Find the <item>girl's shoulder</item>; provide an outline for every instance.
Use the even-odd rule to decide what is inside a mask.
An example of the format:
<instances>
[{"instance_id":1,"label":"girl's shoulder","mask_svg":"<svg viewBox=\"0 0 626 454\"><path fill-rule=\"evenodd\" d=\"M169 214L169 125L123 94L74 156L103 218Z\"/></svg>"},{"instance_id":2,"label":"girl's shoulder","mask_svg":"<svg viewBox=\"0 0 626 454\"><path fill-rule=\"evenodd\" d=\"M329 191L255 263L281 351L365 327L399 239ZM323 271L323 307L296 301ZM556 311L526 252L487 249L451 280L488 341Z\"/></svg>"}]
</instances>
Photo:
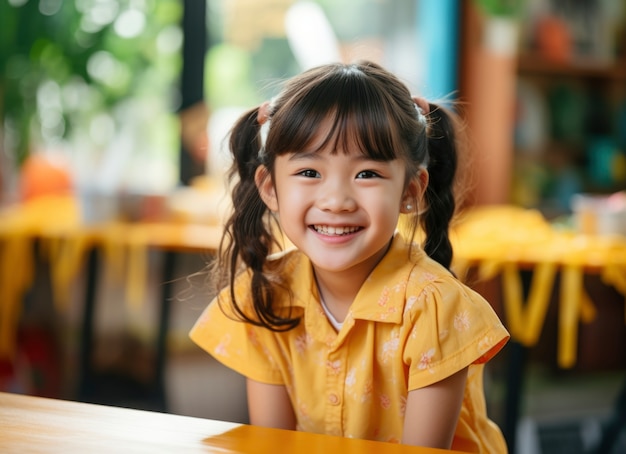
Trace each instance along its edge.
<instances>
[{"instance_id":1,"label":"girl's shoulder","mask_svg":"<svg viewBox=\"0 0 626 454\"><path fill-rule=\"evenodd\" d=\"M274 304L278 307L289 305L289 291L284 291L292 288L294 282L302 282L311 279L312 273L309 259L303 253L297 249L293 248L273 254L268 257L264 274L267 279L274 284L275 298ZM240 307L247 311L253 311L252 293L250 289L252 285L252 271L249 269L243 269L236 278L232 289L227 287L221 291L222 298L230 299L231 293L231 289Z\"/></svg>"},{"instance_id":2,"label":"girl's shoulder","mask_svg":"<svg viewBox=\"0 0 626 454\"><path fill-rule=\"evenodd\" d=\"M439 301L444 300L476 301L488 304L481 295L459 279L449 270L428 256L418 244L414 243L410 246L410 255L409 260L405 260L402 273L398 273L403 277L405 287L405 297L410 298L418 295ZM408 241L403 247L409 247Z\"/></svg>"},{"instance_id":3,"label":"girl's shoulder","mask_svg":"<svg viewBox=\"0 0 626 454\"><path fill-rule=\"evenodd\" d=\"M270 280L275 281L282 277L291 275L299 267L308 262L306 257L302 252L295 248L291 248L271 254L267 259L266 264L265 274ZM248 267L240 271L235 280L235 287L248 287L252 278L252 272Z\"/></svg>"},{"instance_id":4,"label":"girl's shoulder","mask_svg":"<svg viewBox=\"0 0 626 454\"><path fill-rule=\"evenodd\" d=\"M271 254L268 258L268 262L269 262L275 265L286 266L294 266L300 261L307 258L301 251L294 247Z\"/></svg>"},{"instance_id":5,"label":"girl's shoulder","mask_svg":"<svg viewBox=\"0 0 626 454\"><path fill-rule=\"evenodd\" d=\"M266 262L266 276L274 283L285 286L291 286L290 281L301 279L303 274L307 275L311 274L311 263L307 256L302 252L295 248L291 248L273 254L269 256Z\"/></svg>"},{"instance_id":6,"label":"girl's shoulder","mask_svg":"<svg viewBox=\"0 0 626 454\"><path fill-rule=\"evenodd\" d=\"M434 300L435 305L444 298L447 302L453 299L481 298L468 287L458 279L446 268L428 256L418 244L408 242L402 237L398 236L394 240L388 253L368 279L367 286L367 295L374 295L382 294L384 298L393 297L408 301L416 298Z\"/></svg>"},{"instance_id":7,"label":"girl's shoulder","mask_svg":"<svg viewBox=\"0 0 626 454\"><path fill-rule=\"evenodd\" d=\"M422 259L413 263L413 267L411 271L411 281L417 284L428 285L438 285L446 288L457 289L465 291L473 291L468 285L456 276L449 270L434 260L429 257L424 253Z\"/></svg>"}]
</instances>

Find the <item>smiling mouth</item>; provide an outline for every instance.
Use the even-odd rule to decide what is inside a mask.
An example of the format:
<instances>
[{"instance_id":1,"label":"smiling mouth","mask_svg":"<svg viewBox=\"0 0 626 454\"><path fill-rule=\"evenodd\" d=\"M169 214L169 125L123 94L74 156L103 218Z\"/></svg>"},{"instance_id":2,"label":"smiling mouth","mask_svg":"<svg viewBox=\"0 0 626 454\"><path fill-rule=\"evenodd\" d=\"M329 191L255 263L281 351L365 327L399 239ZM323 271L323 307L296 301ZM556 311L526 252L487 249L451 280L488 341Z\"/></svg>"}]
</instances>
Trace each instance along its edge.
<instances>
[{"instance_id":1,"label":"smiling mouth","mask_svg":"<svg viewBox=\"0 0 626 454\"><path fill-rule=\"evenodd\" d=\"M318 233L325 235L332 236L339 236L348 235L356 232L362 229L362 227L354 226L339 226L317 225L310 226Z\"/></svg>"}]
</instances>

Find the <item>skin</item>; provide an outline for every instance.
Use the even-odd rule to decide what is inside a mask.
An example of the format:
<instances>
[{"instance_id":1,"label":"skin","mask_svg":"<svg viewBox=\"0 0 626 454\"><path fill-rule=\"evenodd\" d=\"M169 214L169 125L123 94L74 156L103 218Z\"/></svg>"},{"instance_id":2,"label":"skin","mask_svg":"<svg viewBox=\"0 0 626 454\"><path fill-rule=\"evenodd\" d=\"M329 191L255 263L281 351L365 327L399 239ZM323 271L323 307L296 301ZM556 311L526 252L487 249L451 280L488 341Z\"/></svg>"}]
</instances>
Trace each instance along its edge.
<instances>
[{"instance_id":1,"label":"skin","mask_svg":"<svg viewBox=\"0 0 626 454\"><path fill-rule=\"evenodd\" d=\"M367 277L387 252L398 222L399 214L414 211L428 183L428 174L424 169L414 178L407 181L404 162L398 160L383 162L369 160L354 147L347 151L326 149L289 154L277 157L273 175L262 165L256 171L256 181L260 195L269 209L277 214L282 229L293 244L310 258L321 295L332 314L339 321L344 320L356 295ZM403 443L443 448L450 447L461 407L467 373L466 369L431 386L408 392ZM289 429L296 429L296 419L285 386L270 385L248 380L247 385L250 422L256 425ZM312 143L311 150L317 150L317 143Z\"/></svg>"}]
</instances>

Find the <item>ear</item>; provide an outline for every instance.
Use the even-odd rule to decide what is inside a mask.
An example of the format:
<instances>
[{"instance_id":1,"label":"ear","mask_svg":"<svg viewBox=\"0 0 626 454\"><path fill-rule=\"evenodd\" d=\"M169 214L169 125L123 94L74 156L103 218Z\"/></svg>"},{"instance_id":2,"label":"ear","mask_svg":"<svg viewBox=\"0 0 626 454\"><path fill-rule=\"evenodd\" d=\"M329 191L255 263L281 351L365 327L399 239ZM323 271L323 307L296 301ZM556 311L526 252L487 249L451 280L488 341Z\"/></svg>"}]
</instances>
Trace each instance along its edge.
<instances>
[{"instance_id":1,"label":"ear","mask_svg":"<svg viewBox=\"0 0 626 454\"><path fill-rule=\"evenodd\" d=\"M255 182L261 198L270 211L278 211L278 204L274 184L270 173L266 166L260 165L255 172Z\"/></svg>"},{"instance_id":2,"label":"ear","mask_svg":"<svg viewBox=\"0 0 626 454\"><path fill-rule=\"evenodd\" d=\"M411 213L417 210L420 213L424 212L426 207L421 207L424 203L422 199L428 185L429 179L428 171L424 168L421 167L416 177L412 178L408 183L401 200L400 212L406 214Z\"/></svg>"}]
</instances>

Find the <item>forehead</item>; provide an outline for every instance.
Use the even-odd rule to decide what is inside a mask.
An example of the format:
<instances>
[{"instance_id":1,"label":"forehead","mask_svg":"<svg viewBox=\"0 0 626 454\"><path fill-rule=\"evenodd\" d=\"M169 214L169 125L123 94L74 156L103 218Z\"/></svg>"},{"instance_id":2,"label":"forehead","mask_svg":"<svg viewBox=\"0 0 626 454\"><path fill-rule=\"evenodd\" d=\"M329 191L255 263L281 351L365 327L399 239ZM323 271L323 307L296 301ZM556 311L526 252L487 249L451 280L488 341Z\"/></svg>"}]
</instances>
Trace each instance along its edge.
<instances>
[{"instance_id":1,"label":"forehead","mask_svg":"<svg viewBox=\"0 0 626 454\"><path fill-rule=\"evenodd\" d=\"M342 154L349 155L356 154L364 158L379 161L387 161L396 159L396 153L387 136L388 131L381 131L373 124L369 124L361 118L354 115L341 115L334 111L329 113L310 130L301 146L292 148L289 152L295 154L307 154L325 152L332 154Z\"/></svg>"},{"instance_id":2,"label":"forehead","mask_svg":"<svg viewBox=\"0 0 626 454\"><path fill-rule=\"evenodd\" d=\"M347 153L354 149L358 143L355 131L348 131L347 125L340 125L336 115L328 114L311 132L307 142L303 148L299 150L294 150L295 153L304 152L302 153L321 152L328 151L332 153L342 152Z\"/></svg>"}]
</instances>

